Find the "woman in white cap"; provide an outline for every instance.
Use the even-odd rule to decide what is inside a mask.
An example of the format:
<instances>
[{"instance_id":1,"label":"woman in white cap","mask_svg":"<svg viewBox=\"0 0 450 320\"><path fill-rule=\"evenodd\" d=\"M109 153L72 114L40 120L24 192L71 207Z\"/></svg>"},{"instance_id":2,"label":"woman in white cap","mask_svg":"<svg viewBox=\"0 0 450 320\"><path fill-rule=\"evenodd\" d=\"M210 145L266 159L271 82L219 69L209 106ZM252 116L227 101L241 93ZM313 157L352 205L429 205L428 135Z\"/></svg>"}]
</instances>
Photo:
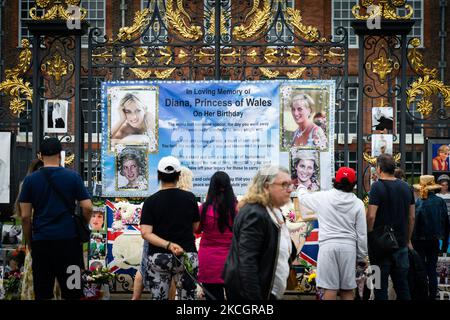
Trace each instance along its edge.
<instances>
[{"instance_id":1,"label":"woman in white cap","mask_svg":"<svg viewBox=\"0 0 450 320\"><path fill-rule=\"evenodd\" d=\"M145 200L142 211L141 222L141 231L143 239L148 242L148 249L144 257L143 275L145 287L149 288L153 300L168 300L169 289L172 278L177 282L178 295L181 300L191 300L195 299L196 284L178 261L188 266L189 271L193 277L197 277L198 267L198 258L195 243L194 231L198 228L200 217L196 199L193 193L179 189L177 185L180 176L181 166L179 160L171 156L161 158L158 167L158 179L161 183L160 190Z\"/></svg>"}]
</instances>

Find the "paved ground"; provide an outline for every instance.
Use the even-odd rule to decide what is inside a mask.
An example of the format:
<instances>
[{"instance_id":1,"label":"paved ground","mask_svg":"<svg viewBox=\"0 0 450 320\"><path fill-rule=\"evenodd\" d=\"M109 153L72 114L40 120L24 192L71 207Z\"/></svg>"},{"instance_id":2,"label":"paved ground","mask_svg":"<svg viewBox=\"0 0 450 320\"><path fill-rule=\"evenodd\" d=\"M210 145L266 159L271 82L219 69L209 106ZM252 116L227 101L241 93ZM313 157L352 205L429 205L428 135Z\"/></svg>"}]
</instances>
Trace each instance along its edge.
<instances>
[{"instance_id":1,"label":"paved ground","mask_svg":"<svg viewBox=\"0 0 450 320\"><path fill-rule=\"evenodd\" d=\"M283 300L315 300L315 296L313 295L296 295L290 294L284 296ZM115 293L111 294L111 300L131 300L132 294L130 293ZM142 298L142 300L148 300L149 298L149 294L144 294Z\"/></svg>"}]
</instances>

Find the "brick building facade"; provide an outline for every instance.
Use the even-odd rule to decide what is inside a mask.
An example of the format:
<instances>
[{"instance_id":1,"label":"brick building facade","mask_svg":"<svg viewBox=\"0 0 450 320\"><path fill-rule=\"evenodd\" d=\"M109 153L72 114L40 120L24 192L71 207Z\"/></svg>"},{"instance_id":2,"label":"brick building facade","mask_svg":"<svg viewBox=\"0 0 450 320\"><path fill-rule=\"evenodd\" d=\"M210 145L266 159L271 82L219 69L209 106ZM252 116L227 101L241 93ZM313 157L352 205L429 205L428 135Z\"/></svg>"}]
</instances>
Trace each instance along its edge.
<instances>
[{"instance_id":1,"label":"brick building facade","mask_svg":"<svg viewBox=\"0 0 450 320\"><path fill-rule=\"evenodd\" d=\"M324 36L332 35L335 27L342 26L346 27L350 34L349 71L349 83L356 83L359 68L357 42L350 26L350 21L354 19L350 9L359 1L355 0L287 0L287 4L301 10L304 23L318 28ZM445 16L450 16L450 7L445 5L446 1L434 0L412 0L408 1L414 8L417 14L413 17L417 20L413 31L415 36L419 36L422 40L422 49L426 66L438 68L441 60L441 6L445 7ZM136 11L146 6L148 0L81 0L82 6L88 10L88 22L102 29L108 37L116 35L120 27L124 25L131 25ZM28 18L27 12L35 3L31 0L9 0L3 2L1 20L3 33L1 40L1 54L2 76L4 80L4 69L10 67L15 63L21 39L27 36L27 31L24 23ZM350 152L350 162L352 166L356 166L356 151L357 109L357 87L349 87L349 123L336 124L343 126L348 125L351 139ZM416 151L415 155L410 152L406 154L407 171L411 169L409 164L414 155L416 173L422 171L423 154L423 137L427 132L420 131L415 135ZM364 132L370 132L371 124L371 117L365 117ZM87 67L87 51L84 47L82 54L83 67ZM444 40L446 56L444 60L449 60L449 42ZM450 73L445 71L444 83L450 84ZM445 20L445 27L447 34L450 30L450 23ZM82 43L87 43L87 35ZM1 103L6 103L4 97ZM371 146L367 145L369 151Z\"/></svg>"}]
</instances>

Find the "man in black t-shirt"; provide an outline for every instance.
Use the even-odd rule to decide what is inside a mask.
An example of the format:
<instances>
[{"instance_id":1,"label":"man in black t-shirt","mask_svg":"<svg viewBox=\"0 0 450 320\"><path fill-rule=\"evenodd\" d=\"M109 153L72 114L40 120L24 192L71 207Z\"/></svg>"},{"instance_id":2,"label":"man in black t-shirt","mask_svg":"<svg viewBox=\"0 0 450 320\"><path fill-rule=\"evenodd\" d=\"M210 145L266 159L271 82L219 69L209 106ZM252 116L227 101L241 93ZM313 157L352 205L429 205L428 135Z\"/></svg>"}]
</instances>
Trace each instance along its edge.
<instances>
[{"instance_id":1,"label":"man in black t-shirt","mask_svg":"<svg viewBox=\"0 0 450 320\"><path fill-rule=\"evenodd\" d=\"M167 300L172 276L177 284L180 300L195 300L196 285L177 260L175 256L184 264L190 265L189 270L192 276L197 277L198 267L198 260L194 232L198 227L200 219L199 210L194 194L177 188L177 184L181 170L181 165L177 158L170 156L161 159L158 165L158 179L161 183L161 190L146 199L143 206L141 218L141 229L142 237L149 243L147 251L144 255L142 274L145 286L149 288L154 300Z\"/></svg>"},{"instance_id":2,"label":"man in black t-shirt","mask_svg":"<svg viewBox=\"0 0 450 320\"><path fill-rule=\"evenodd\" d=\"M375 288L375 300L387 300L388 279L390 274L391 276L398 300L410 300L410 294L408 284L408 272L409 268L408 247L412 249L411 239L414 226L415 211L414 196L412 190L406 182L395 178L394 174L395 168L395 162L392 156L387 154L382 154L377 159L377 172L379 176L379 180L372 184L369 196L369 206L367 216L367 224L369 233L375 229L388 225L394 229L394 234L398 242L399 248L389 255L380 257L374 256L369 244L369 252L371 264L380 266L381 275L381 288Z\"/></svg>"},{"instance_id":3,"label":"man in black t-shirt","mask_svg":"<svg viewBox=\"0 0 450 320\"><path fill-rule=\"evenodd\" d=\"M77 202L82 210L86 224L90 221L92 210L92 203L88 192L80 175L74 171L60 166L61 158L60 153L62 149L60 141L56 138L48 138L41 142L39 156L44 164L42 168L25 177L19 197L19 202L23 229L25 238L31 249L34 293L36 300L45 300L52 299L55 279L57 279L61 289L63 299L72 300L80 299L82 295L82 288L70 288L70 267L77 266L84 270L82 245L78 237L76 225L73 215Z\"/></svg>"}]
</instances>

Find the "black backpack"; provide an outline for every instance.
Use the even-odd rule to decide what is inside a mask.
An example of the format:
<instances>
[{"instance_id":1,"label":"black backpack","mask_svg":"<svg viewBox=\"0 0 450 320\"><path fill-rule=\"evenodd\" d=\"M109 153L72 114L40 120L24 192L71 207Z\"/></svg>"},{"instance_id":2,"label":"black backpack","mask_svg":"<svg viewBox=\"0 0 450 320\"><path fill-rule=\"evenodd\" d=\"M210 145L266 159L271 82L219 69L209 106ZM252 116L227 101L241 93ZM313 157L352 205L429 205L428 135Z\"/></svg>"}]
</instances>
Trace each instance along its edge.
<instances>
[{"instance_id":1,"label":"black backpack","mask_svg":"<svg viewBox=\"0 0 450 320\"><path fill-rule=\"evenodd\" d=\"M408 279L410 294L412 300L428 300L428 284L427 273L424 262L419 254L414 250L410 249L408 253L410 266L408 275Z\"/></svg>"}]
</instances>

